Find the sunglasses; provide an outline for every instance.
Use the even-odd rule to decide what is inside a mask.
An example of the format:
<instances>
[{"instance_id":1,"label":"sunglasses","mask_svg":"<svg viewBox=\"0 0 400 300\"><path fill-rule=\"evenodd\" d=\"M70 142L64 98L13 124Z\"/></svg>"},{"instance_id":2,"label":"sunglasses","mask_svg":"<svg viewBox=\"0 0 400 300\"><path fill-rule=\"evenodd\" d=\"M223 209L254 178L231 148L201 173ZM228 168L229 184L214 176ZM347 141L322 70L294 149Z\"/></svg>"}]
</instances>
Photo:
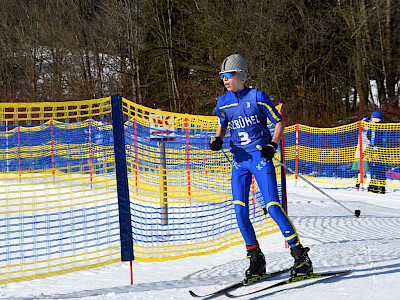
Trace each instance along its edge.
<instances>
[{"instance_id":1,"label":"sunglasses","mask_svg":"<svg viewBox=\"0 0 400 300\"><path fill-rule=\"evenodd\" d=\"M221 72L220 77L222 81L224 77L227 79L229 79L233 77L236 73L237 72L224 72L226 73L222 73Z\"/></svg>"}]
</instances>

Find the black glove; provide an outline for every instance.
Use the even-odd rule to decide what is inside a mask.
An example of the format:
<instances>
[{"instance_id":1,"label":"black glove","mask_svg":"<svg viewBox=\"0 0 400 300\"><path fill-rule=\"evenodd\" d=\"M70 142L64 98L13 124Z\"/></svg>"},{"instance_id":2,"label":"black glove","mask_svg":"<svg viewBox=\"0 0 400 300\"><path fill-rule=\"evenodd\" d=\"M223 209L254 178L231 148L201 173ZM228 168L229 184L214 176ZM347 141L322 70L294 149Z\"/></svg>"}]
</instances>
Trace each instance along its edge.
<instances>
[{"instance_id":1,"label":"black glove","mask_svg":"<svg viewBox=\"0 0 400 300\"><path fill-rule=\"evenodd\" d=\"M209 145L211 150L213 151L217 151L221 150L223 145L223 141L221 137L217 137L213 136L210 138Z\"/></svg>"},{"instance_id":2,"label":"black glove","mask_svg":"<svg viewBox=\"0 0 400 300\"><path fill-rule=\"evenodd\" d=\"M274 143L276 142L271 142L268 144L263 146L261 150L261 157L265 158L266 162L267 161L271 160L274 156L276 152L277 147L278 149L278 144Z\"/></svg>"}]
</instances>

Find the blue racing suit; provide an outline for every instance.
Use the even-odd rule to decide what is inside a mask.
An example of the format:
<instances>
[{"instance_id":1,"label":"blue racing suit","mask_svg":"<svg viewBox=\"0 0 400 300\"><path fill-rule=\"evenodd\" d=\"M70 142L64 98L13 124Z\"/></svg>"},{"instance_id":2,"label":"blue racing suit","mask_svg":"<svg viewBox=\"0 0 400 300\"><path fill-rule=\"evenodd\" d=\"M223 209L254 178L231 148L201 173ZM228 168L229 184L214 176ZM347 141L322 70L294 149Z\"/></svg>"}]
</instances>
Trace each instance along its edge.
<instances>
[{"instance_id":1,"label":"blue racing suit","mask_svg":"<svg viewBox=\"0 0 400 300\"><path fill-rule=\"evenodd\" d=\"M280 122L282 118L270 99L264 92L246 87L242 90L237 92L228 92L218 98L216 108L212 111L219 117L219 126L229 129L231 150L234 160L232 170L232 188L233 200L237 221L242 235L248 248L257 243L255 232L249 217L249 193L253 174L259 187L269 214L277 224L289 245L293 247L300 243L298 235L293 225L280 204L279 200L275 170L272 160L267 162L261 156L261 152L255 147L258 145L262 146L270 142L272 137L267 125L268 119L275 124Z\"/></svg>"}]
</instances>

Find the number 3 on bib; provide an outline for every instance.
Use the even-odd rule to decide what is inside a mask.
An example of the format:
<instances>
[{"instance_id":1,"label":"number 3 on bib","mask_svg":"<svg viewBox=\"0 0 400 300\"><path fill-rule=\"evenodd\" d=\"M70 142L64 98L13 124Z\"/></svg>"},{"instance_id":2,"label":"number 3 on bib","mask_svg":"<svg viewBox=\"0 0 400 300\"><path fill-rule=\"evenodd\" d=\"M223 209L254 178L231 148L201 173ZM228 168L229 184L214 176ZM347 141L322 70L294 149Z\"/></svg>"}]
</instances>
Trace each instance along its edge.
<instances>
[{"instance_id":1,"label":"number 3 on bib","mask_svg":"<svg viewBox=\"0 0 400 300\"><path fill-rule=\"evenodd\" d=\"M239 132L238 135L240 137L240 141L241 145L246 145L250 143L252 141L249 138L248 133L246 132Z\"/></svg>"}]
</instances>

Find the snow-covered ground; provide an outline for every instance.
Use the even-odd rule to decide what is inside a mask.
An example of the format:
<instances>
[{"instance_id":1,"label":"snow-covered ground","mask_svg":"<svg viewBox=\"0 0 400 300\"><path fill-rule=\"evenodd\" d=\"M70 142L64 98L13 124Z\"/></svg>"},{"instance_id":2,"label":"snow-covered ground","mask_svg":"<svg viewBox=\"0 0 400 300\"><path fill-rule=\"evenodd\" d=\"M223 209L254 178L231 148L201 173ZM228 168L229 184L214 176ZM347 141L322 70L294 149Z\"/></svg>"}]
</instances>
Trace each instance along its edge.
<instances>
[{"instance_id":1,"label":"snow-covered ground","mask_svg":"<svg viewBox=\"0 0 400 300\"><path fill-rule=\"evenodd\" d=\"M357 218L304 182L288 181L289 214L301 238L302 244L312 248L310 255L314 265L315 272L324 272L347 269L351 269L352 273L341 277L326 279L315 284L304 283L300 286L289 286L282 291L278 288L243 299L280 299L284 300L299 299L349 300L354 299L399 299L400 265L400 191L391 189L384 195L371 194L366 191L356 191L349 187L340 187L324 186L324 191L352 210L361 209L361 216ZM230 248L217 254L156 263L133 263L134 273L134 284L130 285L129 262L123 262L95 269L66 274L38 280L0 285L0 299L163 299L190 299L189 288L201 294L209 292L241 279L248 265L244 245ZM288 250L284 246L284 240L279 232L259 239L263 251L267 260L267 270L273 271L292 266L292 260ZM255 285L243 288L247 291L253 290ZM258 287L267 285L271 282L258 283ZM212 299L228 299L223 295Z\"/></svg>"}]
</instances>

